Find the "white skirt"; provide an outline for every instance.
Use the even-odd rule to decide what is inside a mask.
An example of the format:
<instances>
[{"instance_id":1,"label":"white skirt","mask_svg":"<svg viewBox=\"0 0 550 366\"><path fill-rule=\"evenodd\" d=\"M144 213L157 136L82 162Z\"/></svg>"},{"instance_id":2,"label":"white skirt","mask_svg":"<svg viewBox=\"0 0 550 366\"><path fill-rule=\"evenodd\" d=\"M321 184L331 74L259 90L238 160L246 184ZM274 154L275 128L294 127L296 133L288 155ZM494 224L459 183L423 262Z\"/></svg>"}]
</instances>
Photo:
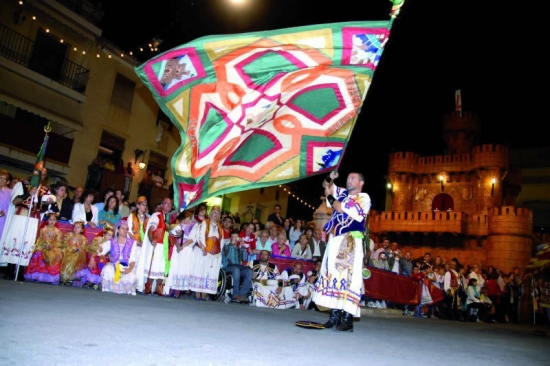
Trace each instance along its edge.
<instances>
[{"instance_id":1,"label":"white skirt","mask_svg":"<svg viewBox=\"0 0 550 366\"><path fill-rule=\"evenodd\" d=\"M27 266L34 250L34 246L37 239L39 220L36 218L18 215L14 215L10 221L9 227L4 228L5 232L2 236L3 240L0 244L1 251L0 256L0 263L4 264L6 263L19 264L22 266ZM25 234L25 240L22 239ZM25 227L26 229L26 236L25 233Z\"/></svg>"}]
</instances>

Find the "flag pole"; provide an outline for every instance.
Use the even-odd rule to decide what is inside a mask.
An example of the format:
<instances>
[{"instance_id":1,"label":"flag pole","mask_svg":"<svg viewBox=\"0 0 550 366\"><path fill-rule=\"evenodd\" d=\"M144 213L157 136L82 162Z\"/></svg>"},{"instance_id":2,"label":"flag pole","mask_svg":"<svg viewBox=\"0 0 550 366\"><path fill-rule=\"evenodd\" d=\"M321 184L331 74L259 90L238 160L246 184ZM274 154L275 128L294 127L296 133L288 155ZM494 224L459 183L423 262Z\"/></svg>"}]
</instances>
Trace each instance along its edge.
<instances>
[{"instance_id":1,"label":"flag pole","mask_svg":"<svg viewBox=\"0 0 550 366\"><path fill-rule=\"evenodd\" d=\"M20 267L21 257L23 256L24 250L26 246L26 238L28 230L29 223L33 205L37 195L37 191L31 196L31 200L30 203L25 224L23 237L19 240L22 240L22 244L17 265L14 281L17 281L19 269ZM15 246L17 249L17 240Z\"/></svg>"},{"instance_id":2,"label":"flag pole","mask_svg":"<svg viewBox=\"0 0 550 366\"><path fill-rule=\"evenodd\" d=\"M48 123L44 128L45 135L44 140L37 155L36 161L34 167L32 176L29 183L30 187L29 189L36 188L35 192L32 194L29 206L26 220L22 240L23 240L20 251L14 280L17 281L21 260L26 244L26 238L33 208L36 199L38 202L38 191L42 178L43 178L45 155L48 139L48 134L51 130L50 121ZM34 246L34 241L37 238L33 238L33 243L30 244ZM17 240L14 247L17 248Z\"/></svg>"}]
</instances>

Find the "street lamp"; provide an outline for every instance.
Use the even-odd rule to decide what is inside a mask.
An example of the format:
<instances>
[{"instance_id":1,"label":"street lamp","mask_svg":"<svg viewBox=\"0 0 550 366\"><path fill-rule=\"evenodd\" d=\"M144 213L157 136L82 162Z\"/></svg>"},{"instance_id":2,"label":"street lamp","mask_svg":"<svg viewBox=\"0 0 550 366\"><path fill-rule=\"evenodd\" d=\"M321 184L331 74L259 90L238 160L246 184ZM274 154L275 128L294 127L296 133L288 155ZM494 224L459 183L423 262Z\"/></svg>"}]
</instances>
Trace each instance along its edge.
<instances>
[{"instance_id":1,"label":"street lamp","mask_svg":"<svg viewBox=\"0 0 550 366\"><path fill-rule=\"evenodd\" d=\"M443 181L444 179L443 175L440 175L439 178L441 186L441 191L444 192L444 185Z\"/></svg>"},{"instance_id":2,"label":"street lamp","mask_svg":"<svg viewBox=\"0 0 550 366\"><path fill-rule=\"evenodd\" d=\"M495 177L494 179L493 177L491 183L492 183L491 196L495 195L494 194L494 189L496 181Z\"/></svg>"}]
</instances>

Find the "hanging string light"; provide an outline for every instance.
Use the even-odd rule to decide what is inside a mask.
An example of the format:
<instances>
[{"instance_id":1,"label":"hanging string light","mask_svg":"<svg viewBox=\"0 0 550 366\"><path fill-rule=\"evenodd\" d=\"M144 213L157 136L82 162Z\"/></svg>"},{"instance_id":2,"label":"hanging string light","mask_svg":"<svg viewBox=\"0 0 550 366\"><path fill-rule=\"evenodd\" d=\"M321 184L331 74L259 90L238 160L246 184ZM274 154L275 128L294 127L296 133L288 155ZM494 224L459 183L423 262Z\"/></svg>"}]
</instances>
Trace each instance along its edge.
<instances>
[{"instance_id":1,"label":"hanging string light","mask_svg":"<svg viewBox=\"0 0 550 366\"><path fill-rule=\"evenodd\" d=\"M293 193L290 188L286 187L282 186L284 185L279 185L280 188L283 188L283 191L287 193L289 198L293 198L296 199L297 202L302 203L307 207L313 209L311 210L316 210L316 207L310 204L305 200L297 195L296 192Z\"/></svg>"},{"instance_id":2,"label":"hanging string light","mask_svg":"<svg viewBox=\"0 0 550 366\"><path fill-rule=\"evenodd\" d=\"M139 53L145 52L146 46L149 45L148 50L152 53L159 53L159 45L164 41L156 36L150 39L150 41L144 43L133 49L126 52L121 52L119 57L123 58L126 55L132 56L135 60L134 52ZM76 45L72 48L74 52L79 51L85 56L88 52L93 46L88 46ZM45 22L41 20L41 25L45 32L51 34L56 37L55 30L52 34L52 27ZM33 21L37 21L38 19L37 15L33 14L29 16ZM25 2L22 0L18 0L17 4L21 6L25 6ZM114 53L106 52L108 59L112 59ZM61 37L58 37L60 43L65 43L65 39ZM100 58L102 57L101 53L96 53L96 58ZM27 12L31 13L33 9L24 8ZM170 24L173 25L174 23Z\"/></svg>"}]
</instances>

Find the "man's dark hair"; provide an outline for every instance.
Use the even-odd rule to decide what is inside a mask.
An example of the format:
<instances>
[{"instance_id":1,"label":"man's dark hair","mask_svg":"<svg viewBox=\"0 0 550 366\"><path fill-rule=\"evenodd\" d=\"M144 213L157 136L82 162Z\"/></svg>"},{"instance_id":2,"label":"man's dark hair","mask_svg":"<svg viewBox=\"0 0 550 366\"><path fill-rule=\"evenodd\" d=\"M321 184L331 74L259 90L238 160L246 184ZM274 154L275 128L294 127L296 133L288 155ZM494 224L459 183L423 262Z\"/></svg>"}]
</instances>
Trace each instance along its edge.
<instances>
[{"instance_id":1,"label":"man's dark hair","mask_svg":"<svg viewBox=\"0 0 550 366\"><path fill-rule=\"evenodd\" d=\"M360 181L366 182L365 181L364 173L363 175L362 173L355 171L353 171L348 174L357 174L359 177Z\"/></svg>"},{"instance_id":2,"label":"man's dark hair","mask_svg":"<svg viewBox=\"0 0 550 366\"><path fill-rule=\"evenodd\" d=\"M238 235L240 234L238 230L232 230L230 234L231 235L235 234Z\"/></svg>"},{"instance_id":3,"label":"man's dark hair","mask_svg":"<svg viewBox=\"0 0 550 366\"><path fill-rule=\"evenodd\" d=\"M277 207L281 208L283 207L279 204L275 204L274 207L275 209Z\"/></svg>"}]
</instances>

